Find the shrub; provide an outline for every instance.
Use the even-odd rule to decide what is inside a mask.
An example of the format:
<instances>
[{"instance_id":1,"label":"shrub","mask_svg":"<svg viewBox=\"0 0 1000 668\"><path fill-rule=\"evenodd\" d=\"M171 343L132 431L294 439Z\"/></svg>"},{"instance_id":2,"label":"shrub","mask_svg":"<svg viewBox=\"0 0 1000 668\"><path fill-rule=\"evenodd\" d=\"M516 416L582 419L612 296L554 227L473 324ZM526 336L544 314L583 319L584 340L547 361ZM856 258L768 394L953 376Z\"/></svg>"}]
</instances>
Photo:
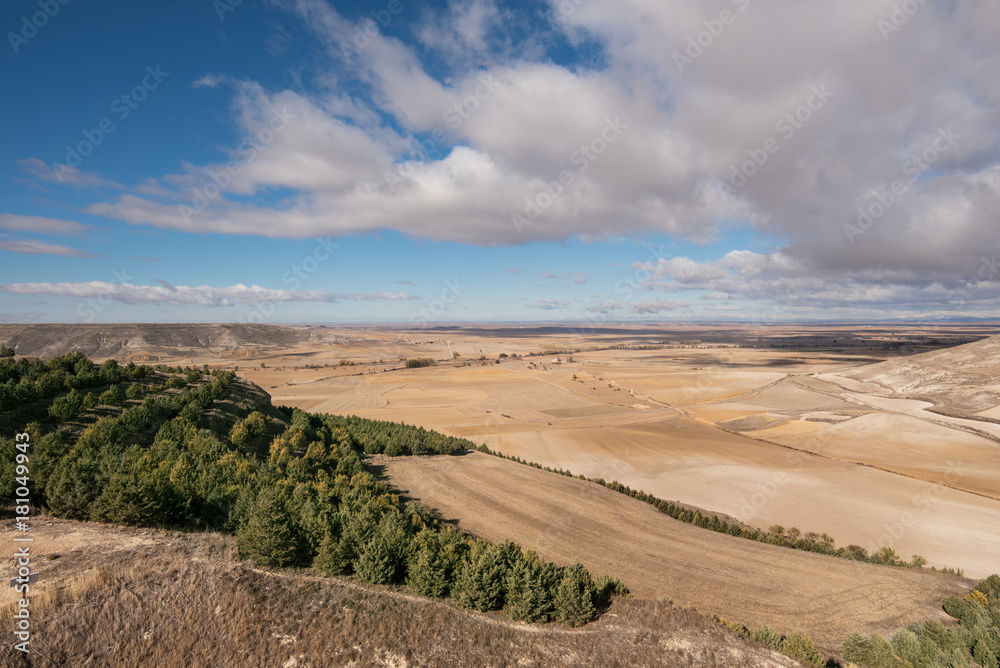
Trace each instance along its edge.
<instances>
[{"instance_id":1,"label":"shrub","mask_svg":"<svg viewBox=\"0 0 1000 668\"><path fill-rule=\"evenodd\" d=\"M263 488L249 505L247 514L238 527L236 533L237 542L240 554L268 566L290 566L302 564L305 560L303 538L278 491L271 488Z\"/></svg>"},{"instance_id":2,"label":"shrub","mask_svg":"<svg viewBox=\"0 0 1000 668\"><path fill-rule=\"evenodd\" d=\"M131 400L136 400L141 399L143 395L143 391L141 386L137 383L133 383L126 389L126 397Z\"/></svg>"},{"instance_id":3,"label":"shrub","mask_svg":"<svg viewBox=\"0 0 1000 668\"><path fill-rule=\"evenodd\" d=\"M752 635L753 639L762 644L775 648L780 647L781 641L781 635L771 629L766 625L764 625L754 631Z\"/></svg>"},{"instance_id":4,"label":"shrub","mask_svg":"<svg viewBox=\"0 0 1000 668\"><path fill-rule=\"evenodd\" d=\"M171 375L166 382L166 387L173 389L181 389L185 387L187 383L184 378L178 375Z\"/></svg>"},{"instance_id":5,"label":"shrub","mask_svg":"<svg viewBox=\"0 0 1000 668\"><path fill-rule=\"evenodd\" d=\"M508 574L505 586L506 590L506 608L511 619L528 622L546 622L551 620L555 613L554 594L559 583L558 569L552 564L542 561L535 552L529 551L519 558Z\"/></svg>"},{"instance_id":6,"label":"shrub","mask_svg":"<svg viewBox=\"0 0 1000 668\"><path fill-rule=\"evenodd\" d=\"M891 642L892 648L895 654L904 660L914 663L923 655L923 649L920 640L914 632L907 629L904 629L897 632L893 637Z\"/></svg>"},{"instance_id":7,"label":"shrub","mask_svg":"<svg viewBox=\"0 0 1000 668\"><path fill-rule=\"evenodd\" d=\"M842 646L842 652L845 659L855 663L864 668L897 668L899 664L893 652L892 646L879 634L873 633L870 637L866 638L856 633L852 633L844 642Z\"/></svg>"},{"instance_id":8,"label":"shrub","mask_svg":"<svg viewBox=\"0 0 1000 668\"><path fill-rule=\"evenodd\" d=\"M424 596L436 598L444 597L448 593L451 575L448 562L442 554L442 547L438 531L423 530L414 538L414 548L407 570L407 584L414 592Z\"/></svg>"},{"instance_id":9,"label":"shrub","mask_svg":"<svg viewBox=\"0 0 1000 668\"><path fill-rule=\"evenodd\" d=\"M70 391L66 396L56 398L49 407L48 412L50 416L60 420L68 420L77 415L83 406L83 397L75 389Z\"/></svg>"},{"instance_id":10,"label":"shrub","mask_svg":"<svg viewBox=\"0 0 1000 668\"><path fill-rule=\"evenodd\" d=\"M465 607L480 611L487 611L502 608L504 600L504 581L507 575L507 565L499 550L484 541L476 541L463 563L452 588L453 595L459 604Z\"/></svg>"},{"instance_id":11,"label":"shrub","mask_svg":"<svg viewBox=\"0 0 1000 668\"><path fill-rule=\"evenodd\" d=\"M118 405L124 398L123 394L118 386L114 386L101 394L99 398L99 403L105 405Z\"/></svg>"},{"instance_id":12,"label":"shrub","mask_svg":"<svg viewBox=\"0 0 1000 668\"><path fill-rule=\"evenodd\" d=\"M807 637L797 632L794 632L782 639L779 649L785 654L816 666L825 666L826 662L816 649L812 641Z\"/></svg>"},{"instance_id":13,"label":"shrub","mask_svg":"<svg viewBox=\"0 0 1000 668\"><path fill-rule=\"evenodd\" d=\"M430 366L434 364L434 360L431 358L412 358L406 360L405 365L406 368L417 368Z\"/></svg>"},{"instance_id":14,"label":"shrub","mask_svg":"<svg viewBox=\"0 0 1000 668\"><path fill-rule=\"evenodd\" d=\"M597 596L597 590L589 573L583 565L575 561L571 566L566 568L557 588L554 602L556 610L556 619L571 626L579 626L593 620L596 615L596 609L595 600Z\"/></svg>"}]
</instances>

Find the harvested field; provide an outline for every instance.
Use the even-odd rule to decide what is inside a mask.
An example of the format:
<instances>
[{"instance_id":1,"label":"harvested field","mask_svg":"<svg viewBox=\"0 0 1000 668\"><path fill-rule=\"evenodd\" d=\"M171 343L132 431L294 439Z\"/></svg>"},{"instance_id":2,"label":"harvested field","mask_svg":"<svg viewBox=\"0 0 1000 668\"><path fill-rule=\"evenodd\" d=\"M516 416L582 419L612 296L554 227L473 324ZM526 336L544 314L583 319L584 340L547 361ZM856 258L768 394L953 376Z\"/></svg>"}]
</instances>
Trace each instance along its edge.
<instances>
[{"instance_id":1,"label":"harvested field","mask_svg":"<svg viewBox=\"0 0 1000 668\"><path fill-rule=\"evenodd\" d=\"M882 567L756 543L708 531L671 519L650 506L592 483L545 472L477 452L460 457L380 458L392 484L470 532L492 540L512 539L563 565L579 559L594 573L613 572L639 597L654 599L669 595L678 605L687 605L753 626L765 623L783 632L803 631L828 651L835 651L844 637L852 631L889 633L914 620L947 618L939 606L948 595L966 593L974 583L961 578L893 567Z\"/></svg>"},{"instance_id":2,"label":"harvested field","mask_svg":"<svg viewBox=\"0 0 1000 668\"><path fill-rule=\"evenodd\" d=\"M218 666L323 668L342 665L357 668L425 666L446 668L489 665L609 667L796 668L803 664L735 634L693 612L658 602L617 598L600 620L575 630L556 624L533 626L511 621L502 613L481 614L459 608L454 602L417 597L404 588L368 586L351 578L321 576L311 569L275 571L259 569L235 558L236 544L231 537L210 533L185 533L36 518L33 533L39 581L31 586L32 662L21 661L9 643L0 652L0 666ZM0 623L12 628L10 596L0 600ZM10 544L10 530L1 535Z\"/></svg>"}]
</instances>

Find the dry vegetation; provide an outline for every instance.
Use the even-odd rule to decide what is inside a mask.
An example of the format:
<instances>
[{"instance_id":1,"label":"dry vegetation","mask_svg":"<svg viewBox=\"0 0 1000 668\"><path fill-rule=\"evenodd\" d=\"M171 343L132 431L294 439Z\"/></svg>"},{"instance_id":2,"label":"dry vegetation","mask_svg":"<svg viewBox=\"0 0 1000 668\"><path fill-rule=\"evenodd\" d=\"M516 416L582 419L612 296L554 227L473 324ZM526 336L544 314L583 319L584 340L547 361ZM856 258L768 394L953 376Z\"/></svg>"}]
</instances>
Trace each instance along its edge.
<instances>
[{"instance_id":1,"label":"dry vegetation","mask_svg":"<svg viewBox=\"0 0 1000 668\"><path fill-rule=\"evenodd\" d=\"M976 579L1000 570L1000 344L993 326L893 329L873 327L625 327L596 329L492 327L393 329L224 325L2 326L0 342L24 354L50 356L77 349L99 358L231 368L272 394L274 404L421 425L551 467L609 480L761 527L777 524L832 535L840 545L891 546L905 559L919 553L933 566L959 567ZM734 647L718 630L654 600L662 594L752 626L765 621L783 631L806 630L828 651L835 650L845 631L868 629L889 633L913 619L940 618L943 597L970 584L958 579L890 568L876 568L735 540L674 522L617 494L594 507L592 495L612 492L556 476L542 484L531 469L479 456L397 464L392 473L397 482L485 538L513 538L563 564L578 556L592 568L620 576L638 595L582 631L536 630L459 610L446 603L408 600L347 583L263 575L232 561L226 547L217 561L187 562L190 536L154 554L146 544L131 545L106 563L122 568L73 572L82 579L75 587L116 593L103 602L93 596L56 606L59 632L73 633L72 651L97 657L115 643L87 640L85 619L126 598L132 607L111 610L159 610L155 568L185 574L161 608L181 620L203 584L228 605L218 616L196 618L205 637L217 638L219 656L256 666L240 648L241 642L304 665L499 665L520 660L533 665L741 665L765 665L756 659L710 657ZM158 643L133 647L152 628L137 621L118 642L153 662ZM191 637L180 654L164 654L165 666L183 656L198 664L201 648ZM305 587L327 588L306 612L294 593ZM671 624L722 643L718 648L663 629ZM75 553L74 564L102 551L93 542ZM128 554L152 558L127 575ZM406 369L406 359L435 359L431 367ZM631 523L616 522L602 506L618 508ZM143 583L144 603L123 584ZM238 615L253 615L250 627L230 623ZM524 496L510 476L520 477L531 493ZM298 648L322 648L323 660ZM788 588L778 576L787 572L794 584ZM99 657L90 665L117 665ZM62 568L62 557L44 566Z\"/></svg>"},{"instance_id":2,"label":"dry vegetation","mask_svg":"<svg viewBox=\"0 0 1000 668\"><path fill-rule=\"evenodd\" d=\"M40 552L50 556L32 602L34 656L26 662L8 646L0 650L1 666L231 666L260 667L391 666L594 666L793 667L801 664L756 643L746 640L693 612L657 602L617 599L599 621L577 630L558 625L534 626L511 622L501 614L474 614L451 603L412 596L406 589L368 586L347 578L324 578L311 570L270 572L235 559L235 541L217 534L185 534L147 529L130 529L49 519L37 521ZM3 600L0 624L10 628L10 596Z\"/></svg>"},{"instance_id":3,"label":"dry vegetation","mask_svg":"<svg viewBox=\"0 0 1000 668\"><path fill-rule=\"evenodd\" d=\"M591 483L550 473L479 453L456 457L379 459L393 485L468 531L491 540L509 538L562 565L578 559L592 571L615 573L636 597L656 600L667 595L680 605L687 605L755 628L764 623L782 633L802 631L828 653L836 653L843 638L853 631L890 633L912 621L947 618L939 606L948 595L969 593L974 581L909 569L876 566L763 544L708 531L671 519L646 504Z\"/></svg>"}]
</instances>

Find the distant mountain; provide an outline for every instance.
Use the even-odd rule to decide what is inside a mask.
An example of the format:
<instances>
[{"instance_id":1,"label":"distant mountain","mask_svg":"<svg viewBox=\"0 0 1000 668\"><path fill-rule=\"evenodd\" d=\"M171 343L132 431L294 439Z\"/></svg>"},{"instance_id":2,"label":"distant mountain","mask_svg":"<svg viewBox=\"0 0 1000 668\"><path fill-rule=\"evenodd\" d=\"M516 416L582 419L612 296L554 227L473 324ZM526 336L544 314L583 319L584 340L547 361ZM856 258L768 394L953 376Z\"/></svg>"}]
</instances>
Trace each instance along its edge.
<instances>
[{"instance_id":1,"label":"distant mountain","mask_svg":"<svg viewBox=\"0 0 1000 668\"><path fill-rule=\"evenodd\" d=\"M185 352L209 351L216 353L248 346L255 348L288 347L310 341L320 340L336 342L341 338L333 334L314 329L254 324L136 324L0 324L0 345L13 348L17 355L34 356L48 358L78 351L90 357L102 358L150 355L154 359L157 354L175 355Z\"/></svg>"}]
</instances>

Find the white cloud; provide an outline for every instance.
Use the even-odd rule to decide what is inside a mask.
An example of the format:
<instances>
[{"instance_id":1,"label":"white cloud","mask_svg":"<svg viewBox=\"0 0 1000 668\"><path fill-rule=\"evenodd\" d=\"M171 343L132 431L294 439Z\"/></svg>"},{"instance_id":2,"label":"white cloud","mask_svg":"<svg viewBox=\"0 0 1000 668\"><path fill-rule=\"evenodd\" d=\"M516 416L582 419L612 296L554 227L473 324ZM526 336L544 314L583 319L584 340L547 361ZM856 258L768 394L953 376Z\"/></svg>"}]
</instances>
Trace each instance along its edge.
<instances>
[{"instance_id":1,"label":"white cloud","mask_svg":"<svg viewBox=\"0 0 1000 668\"><path fill-rule=\"evenodd\" d=\"M529 308L544 310L560 310L569 308L569 302L565 300L552 299L546 298L540 298L540 299L528 302L524 305Z\"/></svg>"},{"instance_id":2,"label":"white cloud","mask_svg":"<svg viewBox=\"0 0 1000 668\"><path fill-rule=\"evenodd\" d=\"M132 305L148 303L188 304L210 307L220 307L244 304L291 302L310 302L337 303L343 301L376 301L381 300L404 301L419 300L423 297L391 292L369 293L334 293L318 290L293 290L275 289L239 284L224 287L202 286L174 286L162 280L159 286L91 281L72 283L14 283L0 284L0 292L85 298L108 299Z\"/></svg>"},{"instance_id":3,"label":"white cloud","mask_svg":"<svg viewBox=\"0 0 1000 668\"><path fill-rule=\"evenodd\" d=\"M35 255L53 255L65 257L84 258L96 258L101 256L89 252L60 245L31 240L0 240L0 251L6 251L20 254Z\"/></svg>"},{"instance_id":4,"label":"white cloud","mask_svg":"<svg viewBox=\"0 0 1000 668\"><path fill-rule=\"evenodd\" d=\"M663 299L662 300L639 302L634 302L629 304L629 308L632 313L639 315L654 315L689 306L686 302Z\"/></svg>"},{"instance_id":5,"label":"white cloud","mask_svg":"<svg viewBox=\"0 0 1000 668\"><path fill-rule=\"evenodd\" d=\"M15 231L31 232L39 234L80 237L88 233L92 230L91 226L72 221L38 216L28 216L13 214L0 214L0 229Z\"/></svg>"},{"instance_id":6,"label":"white cloud","mask_svg":"<svg viewBox=\"0 0 1000 668\"><path fill-rule=\"evenodd\" d=\"M275 112L287 107L297 118L250 160L233 145L228 155L244 166L218 197L189 222L176 209L223 164L200 165L88 208L87 212L140 224L181 230L300 238L394 229L414 237L490 246L577 237L590 241L655 231L708 242L732 225L750 227L782 247L758 254L740 250L710 263L677 258L657 263L652 286L669 290L698 289L742 299L827 303L837 295L845 303L934 303L943 293L975 284L983 249L993 252L1000 213L1000 52L1000 4L987 0L925 5L903 28L884 39L877 22L891 13L894 0L827 5L779 0L721 3L738 17L682 72L673 59L720 12L720 5L644 0L590 0L565 17L551 0L552 15L571 42L591 44L601 68L561 65L532 49L552 36L537 28L519 54L502 45L516 33L494 4L483 0L451 5L448 13L426 15L446 22L436 36L418 27L424 49L381 34L359 51L344 54L358 27L321 0L289 0L285 4L309 26L327 49L329 81L351 83L352 97L321 91L270 91L250 82L235 83L234 118L242 134L253 136ZM896 181L906 188L858 237L845 230ZM932 150L940 130L949 128L957 138L912 179L912 160ZM245 195L261 197L280 187L293 193L276 204L247 204ZM729 192L722 187L747 164L753 173ZM612 142L601 136L609 119L625 126ZM539 214L519 229L511 219L535 206ZM426 49L445 56L445 68Z\"/></svg>"},{"instance_id":7,"label":"white cloud","mask_svg":"<svg viewBox=\"0 0 1000 668\"><path fill-rule=\"evenodd\" d=\"M27 158L19 161L18 165L26 172L40 181L59 184L77 188L82 188L94 190L104 189L121 190L126 189L123 185L98 174L69 166L61 163L48 165L38 158Z\"/></svg>"}]
</instances>

